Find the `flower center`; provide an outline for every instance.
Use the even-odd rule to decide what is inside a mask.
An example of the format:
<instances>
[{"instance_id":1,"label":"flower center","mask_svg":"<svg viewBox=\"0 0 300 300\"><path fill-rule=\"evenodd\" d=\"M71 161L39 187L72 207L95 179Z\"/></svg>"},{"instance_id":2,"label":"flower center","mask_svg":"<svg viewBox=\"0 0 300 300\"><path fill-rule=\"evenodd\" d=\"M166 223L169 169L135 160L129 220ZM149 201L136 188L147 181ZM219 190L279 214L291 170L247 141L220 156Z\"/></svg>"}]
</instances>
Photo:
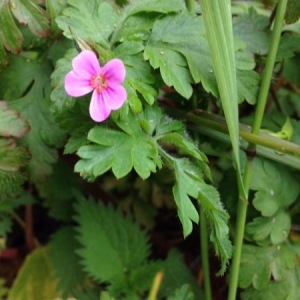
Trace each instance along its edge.
<instances>
[{"instance_id":1,"label":"flower center","mask_svg":"<svg viewBox=\"0 0 300 300\"><path fill-rule=\"evenodd\" d=\"M96 90L99 94L101 93L103 89L107 88L106 78L101 75L93 75L91 79L90 84L94 90Z\"/></svg>"}]
</instances>

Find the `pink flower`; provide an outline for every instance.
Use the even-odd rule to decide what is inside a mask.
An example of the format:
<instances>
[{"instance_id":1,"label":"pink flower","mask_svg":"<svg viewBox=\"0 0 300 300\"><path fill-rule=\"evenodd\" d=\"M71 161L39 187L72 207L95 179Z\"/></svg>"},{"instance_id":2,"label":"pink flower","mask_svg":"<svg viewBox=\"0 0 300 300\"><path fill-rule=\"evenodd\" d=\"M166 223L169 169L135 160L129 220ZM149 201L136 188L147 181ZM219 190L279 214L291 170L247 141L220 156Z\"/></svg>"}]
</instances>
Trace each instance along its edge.
<instances>
[{"instance_id":1,"label":"pink flower","mask_svg":"<svg viewBox=\"0 0 300 300\"><path fill-rule=\"evenodd\" d=\"M113 59L108 62L101 68L101 67L95 53L89 50L85 50L73 59L72 64L73 70L68 73L65 77L65 89L68 94L73 97L77 97L82 96L92 91L93 91L89 109L90 115L93 120L97 122L102 122L108 118L112 110L117 110L123 105L127 97L127 93L122 84L125 78L126 72L123 62L119 59Z\"/></svg>"}]
</instances>

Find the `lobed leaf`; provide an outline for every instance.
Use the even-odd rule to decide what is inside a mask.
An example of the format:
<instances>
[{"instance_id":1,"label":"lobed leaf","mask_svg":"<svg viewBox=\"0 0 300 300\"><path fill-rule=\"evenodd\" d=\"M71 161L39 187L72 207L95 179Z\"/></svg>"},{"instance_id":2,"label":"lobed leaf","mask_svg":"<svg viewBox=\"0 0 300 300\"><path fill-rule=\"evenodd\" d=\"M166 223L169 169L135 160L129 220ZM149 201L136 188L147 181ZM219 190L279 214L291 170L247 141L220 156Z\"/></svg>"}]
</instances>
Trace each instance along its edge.
<instances>
[{"instance_id":1,"label":"lobed leaf","mask_svg":"<svg viewBox=\"0 0 300 300\"><path fill-rule=\"evenodd\" d=\"M38 182L42 181L51 174L52 170L51 165L57 161L57 154L56 147L61 146L65 137L62 131L54 121L53 117L49 112L50 101L49 96L49 78L52 70L48 60L42 59L38 61L34 60L29 63L24 57L12 57L10 67L0 74L0 91L4 97L9 103L11 108L20 112L22 119L27 120L31 129L29 133L24 136L21 141L22 146L28 147L31 157L28 166L30 176L34 182Z\"/></svg>"},{"instance_id":2,"label":"lobed leaf","mask_svg":"<svg viewBox=\"0 0 300 300\"><path fill-rule=\"evenodd\" d=\"M16 111L9 110L8 107L7 103L3 101L0 101L0 136L9 137L13 136L14 137L21 137L25 135L25 133L29 131L29 127L27 122L19 117L18 112Z\"/></svg>"},{"instance_id":3,"label":"lobed leaf","mask_svg":"<svg viewBox=\"0 0 300 300\"><path fill-rule=\"evenodd\" d=\"M24 25L28 25L31 32L37 36L45 38L49 36L51 33L49 17L46 11L35 2L37 1L29 0L15 0L11 5L11 10L14 15L19 22Z\"/></svg>"}]
</instances>

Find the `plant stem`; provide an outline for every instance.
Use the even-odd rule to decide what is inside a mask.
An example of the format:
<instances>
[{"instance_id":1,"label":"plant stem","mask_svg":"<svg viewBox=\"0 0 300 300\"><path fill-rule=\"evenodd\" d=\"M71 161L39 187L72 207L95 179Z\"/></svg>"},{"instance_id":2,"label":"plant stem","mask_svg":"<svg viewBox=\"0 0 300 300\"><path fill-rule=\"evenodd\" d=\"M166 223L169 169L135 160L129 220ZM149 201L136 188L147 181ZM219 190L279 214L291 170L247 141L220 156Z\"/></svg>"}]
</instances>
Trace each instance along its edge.
<instances>
[{"instance_id":1,"label":"plant stem","mask_svg":"<svg viewBox=\"0 0 300 300\"><path fill-rule=\"evenodd\" d=\"M206 217L204 213L200 208L200 230L201 250L201 258L204 277L204 284L205 300L211 300L212 298L211 287L210 278L209 257L208 253L209 253L208 239L207 228L207 222Z\"/></svg>"},{"instance_id":2,"label":"plant stem","mask_svg":"<svg viewBox=\"0 0 300 300\"><path fill-rule=\"evenodd\" d=\"M162 282L163 276L163 272L158 272L155 277L151 288L149 296L148 295L148 300L155 300L157 299L157 295Z\"/></svg>"},{"instance_id":3,"label":"plant stem","mask_svg":"<svg viewBox=\"0 0 300 300\"><path fill-rule=\"evenodd\" d=\"M279 0L272 33L266 65L263 74L262 83L259 94L257 106L255 113L252 131L253 134L258 134L260 130L264 114L265 106L266 105L274 66L281 34L281 30L284 18L287 2L287 0ZM241 260L242 250L247 212L248 203L242 199L239 199L236 226L236 233L235 244L231 269L229 288L228 300L235 300L236 298L238 283L239 271ZM247 194L249 193L249 189L251 177L252 165L253 157L248 157L245 172L243 179L244 187ZM249 149L255 153L256 145L249 145Z\"/></svg>"},{"instance_id":4,"label":"plant stem","mask_svg":"<svg viewBox=\"0 0 300 300\"><path fill-rule=\"evenodd\" d=\"M279 0L278 3L276 14L274 22L274 26L272 32L270 45L265 67L263 74L261 86L259 93L257 105L254 118L254 122L253 126L252 133L257 134L260 130L263 118L269 90L272 77L273 69L275 64L277 52L280 40L281 35L281 31L286 9L287 3L288 0Z\"/></svg>"}]
</instances>

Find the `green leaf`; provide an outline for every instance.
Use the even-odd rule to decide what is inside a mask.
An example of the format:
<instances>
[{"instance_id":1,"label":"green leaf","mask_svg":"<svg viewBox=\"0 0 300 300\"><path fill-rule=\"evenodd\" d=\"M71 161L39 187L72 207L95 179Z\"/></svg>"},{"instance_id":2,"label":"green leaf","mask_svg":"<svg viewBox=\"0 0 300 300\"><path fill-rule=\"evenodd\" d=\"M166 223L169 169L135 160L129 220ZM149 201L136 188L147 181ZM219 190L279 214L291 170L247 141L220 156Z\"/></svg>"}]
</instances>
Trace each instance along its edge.
<instances>
[{"instance_id":1,"label":"green leaf","mask_svg":"<svg viewBox=\"0 0 300 300\"><path fill-rule=\"evenodd\" d=\"M10 6L10 1L0 1L0 41L1 41L0 46L1 51L0 52L1 56L0 57L0 65L7 64L8 60L3 46L9 51L15 54L20 53L23 41L23 37L21 33L16 25L11 13Z\"/></svg>"},{"instance_id":2,"label":"green leaf","mask_svg":"<svg viewBox=\"0 0 300 300\"><path fill-rule=\"evenodd\" d=\"M81 186L80 177L73 172L73 168L63 161L59 160L53 167L53 173L49 179L43 184L39 186L39 191L44 200L43 204L48 210L48 215L58 220L67 222L71 221L73 213L73 203L75 198L80 194L79 190Z\"/></svg>"},{"instance_id":3,"label":"green leaf","mask_svg":"<svg viewBox=\"0 0 300 300\"><path fill-rule=\"evenodd\" d=\"M72 36L69 28L79 37L84 40L91 41L96 44L97 43L107 48L109 47L108 43L108 39L114 29L114 25L117 20L117 15L114 11L112 5L104 1L90 0L85 1L69 0L68 1L69 6L63 10L63 15L57 17L56 21L59 27L63 30L65 35L72 39Z\"/></svg>"},{"instance_id":4,"label":"green leaf","mask_svg":"<svg viewBox=\"0 0 300 300\"><path fill-rule=\"evenodd\" d=\"M62 292L63 297L74 295L74 291L81 289L84 282L85 276L79 263L79 257L75 252L80 246L78 242L75 238L75 232L72 228L68 227L63 227L58 231L54 234L49 245L49 257L53 266L55 277L58 281L57 286L57 290Z\"/></svg>"},{"instance_id":5,"label":"green leaf","mask_svg":"<svg viewBox=\"0 0 300 300\"><path fill-rule=\"evenodd\" d=\"M37 36L45 38L49 36L51 33L49 22L49 18L47 12L42 8L36 4L36 1L29 0L15 0L11 5L11 10L14 15L19 22L24 25L28 25L31 32Z\"/></svg>"},{"instance_id":6,"label":"green leaf","mask_svg":"<svg viewBox=\"0 0 300 300\"><path fill-rule=\"evenodd\" d=\"M272 216L280 209L287 209L297 198L300 191L297 179L290 173L286 167L279 165L267 160L256 158L253 164L253 174L250 186L251 189L256 191L253 203L254 207L261 212L263 216Z\"/></svg>"},{"instance_id":7,"label":"green leaf","mask_svg":"<svg viewBox=\"0 0 300 300\"><path fill-rule=\"evenodd\" d=\"M59 31L60 31L56 22L55 21L56 18L61 15L63 10L67 5L67 0L46 0L45 3L47 12L49 13L51 24L51 28L55 33L59 33Z\"/></svg>"},{"instance_id":8,"label":"green leaf","mask_svg":"<svg viewBox=\"0 0 300 300\"><path fill-rule=\"evenodd\" d=\"M300 2L297 0L288 0L285 16L285 20L287 24L291 24L296 22L299 18L300 16Z\"/></svg>"},{"instance_id":9,"label":"green leaf","mask_svg":"<svg viewBox=\"0 0 300 300\"><path fill-rule=\"evenodd\" d=\"M159 296L164 299L173 294L176 289L181 289L183 285L187 286L192 294L194 295L195 299L204 299L204 295L191 271L186 264L183 259L181 254L176 250L172 249L169 253L165 261L163 261L162 272L163 270L164 275L161 287L159 291Z\"/></svg>"},{"instance_id":10,"label":"green leaf","mask_svg":"<svg viewBox=\"0 0 300 300\"><path fill-rule=\"evenodd\" d=\"M187 13L182 13L178 15L169 15L155 21L148 43L145 48L144 56L150 63L154 69L160 68L162 78L167 85L172 86L185 98L189 98L192 93L192 83L201 81L205 89L216 94L216 85L210 81L213 77L207 42L204 41L202 34L204 33L202 19L193 17Z\"/></svg>"},{"instance_id":11,"label":"green leaf","mask_svg":"<svg viewBox=\"0 0 300 300\"><path fill-rule=\"evenodd\" d=\"M7 295L8 289L5 284L5 280L1 278L0 279L0 298L1 300L5 300Z\"/></svg>"},{"instance_id":12,"label":"green leaf","mask_svg":"<svg viewBox=\"0 0 300 300\"><path fill-rule=\"evenodd\" d=\"M244 187L241 171L239 152L238 101L237 79L234 46L232 26L232 20L231 5L230 1L202 0L201 5L202 12L205 24L206 31L212 58L213 66L219 91L220 97L226 120L233 151L234 162L236 169L239 192L239 196L243 198L246 202L247 196Z\"/></svg>"},{"instance_id":13,"label":"green leaf","mask_svg":"<svg viewBox=\"0 0 300 300\"><path fill-rule=\"evenodd\" d=\"M174 295L167 298L167 300L194 300L195 298L193 294L190 289L190 287L186 284L184 285L178 289L175 290Z\"/></svg>"},{"instance_id":14,"label":"green leaf","mask_svg":"<svg viewBox=\"0 0 300 300\"><path fill-rule=\"evenodd\" d=\"M243 294L242 299L269 299L276 295L276 299L297 299L299 294L299 286L297 277L299 273L299 265L298 261L299 253L294 245L283 244L271 247L260 247L247 245L243 247L240 273L239 280L239 287L248 289Z\"/></svg>"},{"instance_id":15,"label":"green leaf","mask_svg":"<svg viewBox=\"0 0 300 300\"><path fill-rule=\"evenodd\" d=\"M201 207L204 211L210 224L211 229L211 233L210 237L217 255L221 258L221 268L220 273L224 273L225 270L232 253L232 246L229 240L228 235L229 230L227 225L229 216L228 215L222 206L217 192L214 187L204 183L202 176L201 169L186 159L173 159L173 165L175 176L175 184L173 188L173 194L177 206L179 218L182 224L184 236L186 236L190 234L192 230L192 221L198 223L199 219L199 215L194 205L191 201L191 198L197 199Z\"/></svg>"},{"instance_id":16,"label":"green leaf","mask_svg":"<svg viewBox=\"0 0 300 300\"><path fill-rule=\"evenodd\" d=\"M97 145L89 145L81 147L78 151L78 155L82 158L75 166L75 171L86 177L93 179L103 174L110 169L117 178L124 177L134 168L140 177L144 179L148 178L152 172L156 172L156 167L160 161L158 156L156 144L152 137L146 135L142 130L138 122L134 116L130 115L126 121L119 121L118 126L122 128L125 132L98 126L94 128L89 132L88 139Z\"/></svg>"},{"instance_id":17,"label":"green leaf","mask_svg":"<svg viewBox=\"0 0 300 300\"><path fill-rule=\"evenodd\" d=\"M8 109L8 105L5 101L0 101L0 136L11 137L9 136L17 137L21 137L25 135L25 133L29 131L29 127L27 122L19 117L18 112L14 111Z\"/></svg>"},{"instance_id":18,"label":"green leaf","mask_svg":"<svg viewBox=\"0 0 300 300\"><path fill-rule=\"evenodd\" d=\"M28 147L31 157L28 167L31 179L35 182L40 182L44 180L51 174L52 170L51 165L57 161L57 152L55 148L62 145L65 137L62 131L56 124L53 118L49 112L50 101L49 96L50 91L49 78L52 70L49 61L42 59L37 61L33 60L29 63L25 58L15 56L11 58L11 63L8 69L0 73L0 91L6 100L8 100L11 108L18 110L21 114L22 119L27 120L31 129L29 133L20 141L22 145Z\"/></svg>"},{"instance_id":19,"label":"green leaf","mask_svg":"<svg viewBox=\"0 0 300 300\"><path fill-rule=\"evenodd\" d=\"M234 18L233 19L233 28L235 37L240 39L245 42L246 46L246 50L252 53L262 55L266 55L268 51L269 44L270 38L269 24L269 20L267 16L259 15L254 8L250 8L248 13L243 13Z\"/></svg>"},{"instance_id":20,"label":"green leaf","mask_svg":"<svg viewBox=\"0 0 300 300\"><path fill-rule=\"evenodd\" d=\"M14 197L19 194L22 190L22 185L26 178L25 174L22 172L22 168L27 165L29 160L29 156L28 152L25 148L17 146L16 141L12 139L8 139L0 138L0 200L6 199L9 197Z\"/></svg>"},{"instance_id":21,"label":"green leaf","mask_svg":"<svg viewBox=\"0 0 300 300\"><path fill-rule=\"evenodd\" d=\"M56 66L54 71L51 75L51 85L53 89L51 93L52 107L51 107L55 115L61 115L64 111L69 109L73 107L76 100L67 94L64 88L64 78L69 71L71 71L72 67L71 63L73 58L75 57L77 53L75 49L70 49L65 55L65 56L57 61Z\"/></svg>"},{"instance_id":22,"label":"green leaf","mask_svg":"<svg viewBox=\"0 0 300 300\"><path fill-rule=\"evenodd\" d=\"M22 267L19 271L18 275L14 282L12 287L9 292L8 300L29 300L54 299L60 297L60 293L56 292L56 283L51 276L52 270L53 272L46 248L39 248L27 256L26 260Z\"/></svg>"},{"instance_id":23,"label":"green leaf","mask_svg":"<svg viewBox=\"0 0 300 300\"><path fill-rule=\"evenodd\" d=\"M146 262L149 254L149 242L145 232L141 231L138 225L133 222L130 217L124 217L121 211L115 211L110 207L106 207L101 203L96 203L93 201L90 200L86 201L81 201L74 206L77 213L76 220L77 223L78 239L82 246L78 253L82 259L85 270L95 279L102 282L113 282L115 278L124 274L128 274L142 264Z\"/></svg>"},{"instance_id":24,"label":"green leaf","mask_svg":"<svg viewBox=\"0 0 300 300\"><path fill-rule=\"evenodd\" d=\"M183 233L185 237L189 235L192 231L192 221L198 223L199 219L199 215L194 205L191 201L190 197L197 198L198 194L197 187L197 181L200 181L199 178L194 179L189 172L193 172L197 176L194 166L187 160L182 159L180 160L174 160L174 170L175 174L176 182L173 188L173 193L174 197L177 207L178 211L178 215L183 227Z\"/></svg>"},{"instance_id":25,"label":"green leaf","mask_svg":"<svg viewBox=\"0 0 300 300\"><path fill-rule=\"evenodd\" d=\"M246 232L252 236L255 241L260 242L264 242L269 237L272 244L277 244L281 243L286 240L290 231L291 227L291 218L289 214L281 210L271 217L260 217L256 218L251 222L247 224L246 228Z\"/></svg>"},{"instance_id":26,"label":"green leaf","mask_svg":"<svg viewBox=\"0 0 300 300\"><path fill-rule=\"evenodd\" d=\"M157 0L146 0L142 1L136 0L131 2L133 3L127 8L126 16L127 15L128 16L139 13L144 12L158 12L166 14L173 12L177 12L185 9L185 6L183 2L179 0L167 0L163 1Z\"/></svg>"}]
</instances>

